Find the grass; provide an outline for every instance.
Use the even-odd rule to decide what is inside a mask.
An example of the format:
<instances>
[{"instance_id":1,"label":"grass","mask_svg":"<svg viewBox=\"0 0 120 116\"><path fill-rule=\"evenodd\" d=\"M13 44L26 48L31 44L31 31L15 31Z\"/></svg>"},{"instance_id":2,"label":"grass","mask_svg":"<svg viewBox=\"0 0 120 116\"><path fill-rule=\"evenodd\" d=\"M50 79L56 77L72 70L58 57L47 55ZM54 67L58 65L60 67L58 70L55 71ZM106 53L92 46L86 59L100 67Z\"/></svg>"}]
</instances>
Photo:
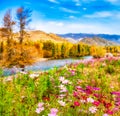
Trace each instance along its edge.
<instances>
[{"instance_id":1,"label":"grass","mask_svg":"<svg viewBox=\"0 0 120 116\"><path fill-rule=\"evenodd\" d=\"M8 77L2 77L2 69L0 72L1 77L0 80L0 116L57 116L110 116L108 115L119 116L120 114L120 78L119 74L120 70L120 58L116 58L105 58L88 60L84 60L79 63L68 65L61 68L55 68L47 71L43 73L41 72L34 73L28 72L20 72L16 75Z\"/></svg>"}]
</instances>

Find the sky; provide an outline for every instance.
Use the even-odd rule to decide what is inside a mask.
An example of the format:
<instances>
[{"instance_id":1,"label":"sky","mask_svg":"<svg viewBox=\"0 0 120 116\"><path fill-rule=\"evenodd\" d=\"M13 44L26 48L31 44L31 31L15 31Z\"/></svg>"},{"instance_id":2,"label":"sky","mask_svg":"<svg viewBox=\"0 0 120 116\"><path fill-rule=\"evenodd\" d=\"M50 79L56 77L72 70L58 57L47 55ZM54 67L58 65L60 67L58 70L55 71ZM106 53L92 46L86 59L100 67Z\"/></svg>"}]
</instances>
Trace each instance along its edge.
<instances>
[{"instance_id":1,"label":"sky","mask_svg":"<svg viewBox=\"0 0 120 116\"><path fill-rule=\"evenodd\" d=\"M28 8L32 9L32 20L28 27L28 29L33 30L41 30L50 33L64 34L67 33L95 33L114 34L120 34L120 0L0 0L0 24L2 27L2 20L5 13L8 8L12 9L13 18L15 18L15 13L17 8L21 6L24 6Z\"/></svg>"}]
</instances>

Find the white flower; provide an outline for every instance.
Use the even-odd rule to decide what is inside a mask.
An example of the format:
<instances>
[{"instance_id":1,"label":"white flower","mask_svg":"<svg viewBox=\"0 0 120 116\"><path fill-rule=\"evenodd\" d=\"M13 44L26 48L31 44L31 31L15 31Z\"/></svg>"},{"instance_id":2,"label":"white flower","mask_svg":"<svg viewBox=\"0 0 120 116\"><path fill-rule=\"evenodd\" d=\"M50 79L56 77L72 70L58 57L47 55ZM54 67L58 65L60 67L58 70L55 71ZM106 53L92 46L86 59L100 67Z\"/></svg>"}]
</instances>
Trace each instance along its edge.
<instances>
[{"instance_id":1,"label":"white flower","mask_svg":"<svg viewBox=\"0 0 120 116\"><path fill-rule=\"evenodd\" d=\"M25 96L21 96L22 99L26 97Z\"/></svg>"},{"instance_id":2,"label":"white flower","mask_svg":"<svg viewBox=\"0 0 120 116\"><path fill-rule=\"evenodd\" d=\"M92 114L96 113L97 109L96 107L92 106L89 108L89 110Z\"/></svg>"},{"instance_id":3,"label":"white flower","mask_svg":"<svg viewBox=\"0 0 120 116\"><path fill-rule=\"evenodd\" d=\"M64 101L60 101L59 99L58 103L62 106L65 106L65 102Z\"/></svg>"},{"instance_id":4,"label":"white flower","mask_svg":"<svg viewBox=\"0 0 120 116\"><path fill-rule=\"evenodd\" d=\"M109 115L105 113L105 114L102 115L104 116L109 116Z\"/></svg>"},{"instance_id":5,"label":"white flower","mask_svg":"<svg viewBox=\"0 0 120 116\"><path fill-rule=\"evenodd\" d=\"M33 74L35 73L29 75L29 77L33 79L39 76L39 74Z\"/></svg>"},{"instance_id":6,"label":"white flower","mask_svg":"<svg viewBox=\"0 0 120 116\"><path fill-rule=\"evenodd\" d=\"M61 89L60 92L67 92L67 88L65 87Z\"/></svg>"},{"instance_id":7,"label":"white flower","mask_svg":"<svg viewBox=\"0 0 120 116\"><path fill-rule=\"evenodd\" d=\"M59 99L63 99L66 95L64 94L60 94L59 97Z\"/></svg>"},{"instance_id":8,"label":"white flower","mask_svg":"<svg viewBox=\"0 0 120 116\"><path fill-rule=\"evenodd\" d=\"M61 84L59 87L61 89L63 89L65 86Z\"/></svg>"},{"instance_id":9,"label":"white flower","mask_svg":"<svg viewBox=\"0 0 120 116\"><path fill-rule=\"evenodd\" d=\"M87 102L89 103L93 103L94 101L94 99L89 97L88 99L87 97Z\"/></svg>"},{"instance_id":10,"label":"white flower","mask_svg":"<svg viewBox=\"0 0 120 116\"><path fill-rule=\"evenodd\" d=\"M87 101L85 100L80 100L81 103L85 103Z\"/></svg>"},{"instance_id":11,"label":"white flower","mask_svg":"<svg viewBox=\"0 0 120 116\"><path fill-rule=\"evenodd\" d=\"M7 82L9 82L13 80L12 76L8 77L4 80Z\"/></svg>"},{"instance_id":12,"label":"white flower","mask_svg":"<svg viewBox=\"0 0 120 116\"><path fill-rule=\"evenodd\" d=\"M20 71L21 74L26 74L28 73L24 71Z\"/></svg>"}]
</instances>

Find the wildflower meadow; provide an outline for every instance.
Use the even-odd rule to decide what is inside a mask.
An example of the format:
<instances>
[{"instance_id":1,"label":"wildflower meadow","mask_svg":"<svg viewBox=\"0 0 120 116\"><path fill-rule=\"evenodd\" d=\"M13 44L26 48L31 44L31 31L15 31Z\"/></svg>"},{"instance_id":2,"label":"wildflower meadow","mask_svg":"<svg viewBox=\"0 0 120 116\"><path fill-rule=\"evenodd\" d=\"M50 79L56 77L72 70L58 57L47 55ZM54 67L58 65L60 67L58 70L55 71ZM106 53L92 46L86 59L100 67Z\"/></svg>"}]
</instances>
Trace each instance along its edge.
<instances>
[{"instance_id":1,"label":"wildflower meadow","mask_svg":"<svg viewBox=\"0 0 120 116\"><path fill-rule=\"evenodd\" d=\"M102 58L96 59L82 60L78 63L67 65L63 67L51 69L47 71L43 72L19 72L16 74L8 77L4 77L2 69L0 72L0 116L120 116L120 74L119 76L120 70L120 57L111 57L109 58Z\"/></svg>"}]
</instances>

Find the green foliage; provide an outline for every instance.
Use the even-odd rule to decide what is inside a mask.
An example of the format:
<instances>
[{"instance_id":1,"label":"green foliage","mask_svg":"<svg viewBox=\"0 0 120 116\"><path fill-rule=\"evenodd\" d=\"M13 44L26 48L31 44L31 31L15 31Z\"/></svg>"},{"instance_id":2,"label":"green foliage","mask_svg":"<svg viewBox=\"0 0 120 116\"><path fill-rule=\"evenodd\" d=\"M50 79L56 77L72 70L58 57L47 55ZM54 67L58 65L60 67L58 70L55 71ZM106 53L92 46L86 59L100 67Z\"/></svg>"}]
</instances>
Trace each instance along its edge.
<instances>
[{"instance_id":1,"label":"green foliage","mask_svg":"<svg viewBox=\"0 0 120 116\"><path fill-rule=\"evenodd\" d=\"M114 66L112 65L108 65L105 70L107 73L111 74L115 72Z\"/></svg>"}]
</instances>

